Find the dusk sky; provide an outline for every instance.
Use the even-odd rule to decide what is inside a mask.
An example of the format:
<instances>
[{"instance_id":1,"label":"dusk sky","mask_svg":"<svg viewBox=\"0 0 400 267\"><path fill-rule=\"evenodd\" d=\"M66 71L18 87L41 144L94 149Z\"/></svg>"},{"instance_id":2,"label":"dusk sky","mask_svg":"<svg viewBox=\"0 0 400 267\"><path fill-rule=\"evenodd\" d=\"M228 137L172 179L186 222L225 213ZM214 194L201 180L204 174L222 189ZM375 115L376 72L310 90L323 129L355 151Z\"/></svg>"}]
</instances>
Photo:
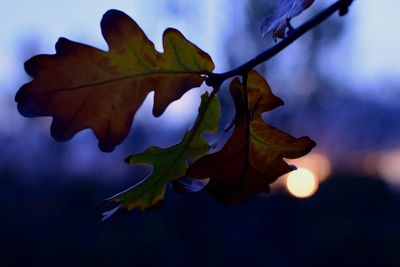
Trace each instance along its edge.
<instances>
[{"instance_id":1,"label":"dusk sky","mask_svg":"<svg viewBox=\"0 0 400 267\"><path fill-rule=\"evenodd\" d=\"M23 48L32 45L41 53L53 53L55 43L60 36L64 36L73 40L87 43L106 50L106 45L101 35L99 24L102 15L109 9L114 8L122 10L131 16L139 23L151 40L160 48L161 34L166 27L175 27L184 33L186 37L194 42L211 55L216 63L217 71L225 69L224 54L225 44L222 42L227 34L231 34L241 23L245 10L243 1L211 0L196 2L191 2L179 0L115 1L91 1L64 1L56 2L48 0L26 1L18 0L14 1L1 0L0 5L0 22L3 26L1 31L3 37L0 43L1 60L0 65L0 86L3 96L5 91L15 91L16 82L20 82L19 78L25 76L21 63L26 60ZM376 1L356 1L352 5L350 14L344 18L349 25L350 29L340 48L341 57L337 59L337 64L342 64L345 60L349 69L343 70L341 74L351 76L354 82L373 82L382 78L388 78L397 77L400 73L400 54L397 50L400 45L400 32L396 28L400 3L394 0ZM312 8L319 9L318 4L325 6L334 2L318 0ZM222 9L225 11L222 16L218 11Z\"/></svg>"},{"instance_id":2,"label":"dusk sky","mask_svg":"<svg viewBox=\"0 0 400 267\"><path fill-rule=\"evenodd\" d=\"M0 5L0 18L2 38L0 44L0 135L14 135L27 120L18 114L14 100L14 96L19 87L30 79L25 73L23 63L32 55L41 53L48 54L54 53L54 46L59 37L64 37L107 50L107 46L101 34L100 25L101 16L108 10L113 8L122 10L136 20L159 50L162 50L161 39L163 31L168 27L177 28L190 40L212 56L216 66L216 72L227 71L228 37L243 29L246 10L245 1L235 0L206 0L199 2L179 0L113 1L102 0L98 1L62 1L56 2L48 0L26 1L18 0L12 1L1 0ZM400 54L397 50L400 45L400 32L396 28L400 3L394 0L376 1L361 1L355 0L348 15L341 19L348 27L344 36L332 50L325 55L324 63L335 67L335 73L326 73L333 78L346 83L345 89L352 88L360 96L368 96L374 99L384 99L381 88L375 85L388 80L397 84L400 76ZM152 92L148 97L145 105L139 112L136 119L146 118L146 125L157 130L163 127L189 128L195 116L200 90L192 90L183 97L183 101L178 101L172 104L161 118L154 118L150 115ZM318 1L310 8L316 12L335 1ZM293 26L310 17L310 11L306 11L303 15L293 20ZM48 134L49 119L44 119L45 123L43 130ZM78 158L79 162L83 150L81 148ZM288 50L297 51L289 46Z\"/></svg>"},{"instance_id":3,"label":"dusk sky","mask_svg":"<svg viewBox=\"0 0 400 267\"><path fill-rule=\"evenodd\" d=\"M307 33L272 59L257 66L268 82L274 94L284 101L284 105L263 114L265 125L249 123L245 127L243 123L260 109L278 102L260 97L247 116L235 117L235 106L229 93L228 80L217 93L222 107L218 133L202 134L212 147L210 153L218 153L232 133L238 133L222 158L218 156L200 167L205 179L191 180L183 161L204 150L198 135L212 125L205 114L194 134L185 135L194 125L201 93L211 88L205 86L188 91L182 98L170 104L161 117L152 116L152 91L136 114L129 136L111 153L101 152L92 129L85 129L66 142L56 142L50 133L51 117L27 118L19 113L14 98L20 87L32 79L24 71L24 62L36 54L54 54L56 41L61 37L107 50L107 45L101 34L100 22L104 13L110 9L120 9L137 22L160 52L163 31L170 27L178 29L188 39L211 56L219 74L245 62L274 44L270 34L264 39L258 38L260 24L276 0L0 0L0 198L3 216L0 222L0 266L211 266L299 266L400 266L400 107L398 103L400 96L400 0L354 0L346 17L335 15ZM84 101L68 98L39 98L39 106L67 113L81 106L67 122L62 118L66 131L95 117L95 129L105 119L99 106L109 103L100 99L95 108L85 106L95 93L92 89ZM117 214L102 223L102 213L120 207L103 200L129 188L134 188L119 199L133 212ZM295 27L338 0L315 0L311 7L290 22ZM128 164L123 160L152 146L167 148L183 139L183 145L149 156L136 157L137 161L152 164ZM302 153L301 142L276 133L274 127L297 138L308 135L317 145L307 155L293 160ZM108 89L114 105L123 96L140 94L122 92L123 86L97 87L102 81L90 88ZM102 131L106 137L115 132L108 127L124 121L116 110ZM291 166L292 171L272 182L284 167L281 157ZM209 182L199 193L178 193L176 188L201 188ZM254 192L263 193L241 203L242 197ZM159 208L143 209L152 203L160 204ZM224 204L212 196L216 191ZM271 183L271 193L267 193L266 183ZM222 129L229 124L234 125L227 132ZM192 157L185 163L196 164ZM26 101L25 106L37 108ZM45 67L40 74L47 75ZM244 103L236 110L243 110Z\"/></svg>"},{"instance_id":4,"label":"dusk sky","mask_svg":"<svg viewBox=\"0 0 400 267\"><path fill-rule=\"evenodd\" d=\"M2 111L0 115L0 125L8 124L8 118L15 118L14 114L9 114L10 100L23 81L29 80L23 69L23 63L31 53L54 53L54 44L60 36L106 49L106 45L101 35L99 23L103 14L109 9L114 8L122 10L134 18L144 30L151 40L161 49L161 36L165 28L174 27L180 30L185 36L211 55L216 65L216 71L226 71L226 62L224 56L226 49L225 38L243 24L245 5L243 1L211 0L196 2L178 0L110 1L55 1L45 0L29 1L15 0L1 0L0 5L0 18L2 37L0 44L0 103L2 103ZM350 14L344 18L351 28L335 51L328 58L337 69L335 76L339 75L351 83L359 84L377 82L382 79L395 79L400 76L400 54L397 50L400 45L400 32L395 29L400 2L393 0L382 1L357 1L352 5ZM318 0L312 8L318 10L319 4L325 6L334 2ZM171 113L181 113L185 108L184 102L180 106L171 109ZM29 47L36 51L26 51ZM188 119L194 115L189 112ZM225 10L221 16L219 10ZM379 97L379 91L374 93Z\"/></svg>"}]
</instances>

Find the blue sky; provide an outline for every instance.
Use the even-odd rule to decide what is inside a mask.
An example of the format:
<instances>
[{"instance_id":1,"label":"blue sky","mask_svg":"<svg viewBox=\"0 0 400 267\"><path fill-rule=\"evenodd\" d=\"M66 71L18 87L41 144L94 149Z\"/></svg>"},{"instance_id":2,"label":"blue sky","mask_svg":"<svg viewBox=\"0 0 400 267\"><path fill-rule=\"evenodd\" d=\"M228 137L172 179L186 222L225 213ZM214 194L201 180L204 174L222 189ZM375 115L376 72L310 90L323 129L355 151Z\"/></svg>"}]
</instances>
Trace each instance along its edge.
<instances>
[{"instance_id":1,"label":"blue sky","mask_svg":"<svg viewBox=\"0 0 400 267\"><path fill-rule=\"evenodd\" d=\"M399 14L400 6L400 2L396 0L385 0L383 1L355 1L355 5L352 11L354 14L354 24L348 38L353 38L354 42L351 51L354 56L351 56L352 60L352 67L359 78L370 81L376 78L392 78L394 77L399 78L400 70L400 54L399 50L400 44L400 31L398 27L400 20Z\"/></svg>"},{"instance_id":2,"label":"blue sky","mask_svg":"<svg viewBox=\"0 0 400 267\"><path fill-rule=\"evenodd\" d=\"M38 0L33 1L11 0L0 0L1 39L0 44L0 102L1 106L0 125L15 121L17 114L10 111L14 104L11 100L21 84L29 80L23 69L23 63L30 55L27 47L34 49L33 53L54 53L54 44L60 36L106 49L106 45L100 33L99 21L106 10L113 8L123 10L135 19L159 49L162 33L166 27L176 27L188 38L210 54L217 66L216 71L226 71L224 56L227 47L224 41L225 35L234 33L235 27L239 27L245 11L243 0L204 0L200 2L179 0L151 0L141 1L137 0L125 1L120 0L110 1L106 0L66 1ZM336 75L358 85L375 83L383 79L397 80L400 75L400 54L397 49L400 45L400 32L396 27L399 21L397 12L400 8L400 3L394 0L376 1L354 1L350 14L344 18L351 27L332 55L330 61L337 69ZM198 95L192 92L184 98L194 101L184 101L171 107L167 112L166 117L178 114L186 114L189 121L194 114L181 111L190 110L186 105L192 105ZM320 0L324 6L333 2ZM379 91L371 92L379 97ZM149 106L144 112L151 112ZM12 132L12 127L6 127ZM14 123L15 128L19 123ZM316 4L313 8L319 8Z\"/></svg>"},{"instance_id":3,"label":"blue sky","mask_svg":"<svg viewBox=\"0 0 400 267\"><path fill-rule=\"evenodd\" d=\"M105 49L106 45L100 34L99 22L103 13L110 8L121 9L133 17L142 27L148 35L159 47L162 31L167 27L174 27L179 29L191 40L213 56L217 66L217 70L224 70L223 49L223 33L229 34L233 31L232 27L243 17L243 1L209 0L198 2L178 0L149 0L143 1L135 0L127 1L117 0L113 1L101 0L72 1L31 0L27 1L17 0L0 0L0 22L2 26L1 32L2 36L0 43L0 83L3 92L3 87L13 87L17 77L24 77L24 72L21 64L24 60L23 47L34 43L39 53L52 53L57 39L62 36L75 40L88 43ZM351 27L342 43L343 48L339 52L342 56L337 61L337 65L345 63L348 68L343 74L351 76L355 81L362 82L366 81L371 82L384 78L397 77L400 72L400 54L397 50L400 45L400 32L396 27L399 21L397 12L400 8L400 2L395 0L375 1L356 1L352 7L350 15L345 18ZM318 0L324 5L334 2Z\"/></svg>"}]
</instances>

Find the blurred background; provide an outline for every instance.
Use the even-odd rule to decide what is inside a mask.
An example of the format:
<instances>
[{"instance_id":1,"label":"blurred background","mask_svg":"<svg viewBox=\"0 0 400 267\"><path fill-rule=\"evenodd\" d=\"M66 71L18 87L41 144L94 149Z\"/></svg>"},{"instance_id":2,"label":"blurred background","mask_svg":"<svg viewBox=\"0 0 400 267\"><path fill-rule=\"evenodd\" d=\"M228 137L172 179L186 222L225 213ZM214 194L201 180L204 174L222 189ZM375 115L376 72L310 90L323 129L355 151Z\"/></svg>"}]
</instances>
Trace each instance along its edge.
<instances>
[{"instance_id":1,"label":"blurred background","mask_svg":"<svg viewBox=\"0 0 400 267\"><path fill-rule=\"evenodd\" d=\"M135 117L134 129L125 142L110 154L99 152L93 133L85 130L66 143L56 143L49 135L50 118L26 119L17 113L14 97L20 86L30 80L23 70L23 63L33 55L55 53L54 45L61 36L107 50L107 46L101 35L99 23L103 14L110 8L120 9L134 18L160 51L162 32L168 27L177 28L189 39L211 55L216 65L216 72L223 72L243 63L274 44L272 37L260 38L259 27L264 18L271 13L278 0L219 0L187 1L179 0L115 1L97 0L56 2L48 0L24 1L0 0L1 38L0 43L0 199L2 206L0 225L0 266L233 266L400 266L400 132L398 100L400 96L400 33L397 28L400 3L394 0L376 1L355 1L346 17L334 16L307 34L270 61L257 67L266 76L275 94L285 101L286 105L264 115L267 122L296 136L308 135L319 144L308 156L290 162L299 168L273 185L273 192L236 206L225 206L204 193L183 196L168 189L164 203L158 209L116 215L106 222L101 222L101 213L113 207L102 204L102 200L130 186L145 177L150 171L149 167L127 165L122 161L125 157L153 145L165 147L178 142L194 120L203 88L191 90L180 100L170 105L162 118L151 117L152 93ZM223 110L221 129L232 119L233 111L226 83L221 90L220 98ZM293 21L294 28L334 1L318 0L313 6ZM231 133L220 133L218 138L225 140Z\"/></svg>"}]
</instances>

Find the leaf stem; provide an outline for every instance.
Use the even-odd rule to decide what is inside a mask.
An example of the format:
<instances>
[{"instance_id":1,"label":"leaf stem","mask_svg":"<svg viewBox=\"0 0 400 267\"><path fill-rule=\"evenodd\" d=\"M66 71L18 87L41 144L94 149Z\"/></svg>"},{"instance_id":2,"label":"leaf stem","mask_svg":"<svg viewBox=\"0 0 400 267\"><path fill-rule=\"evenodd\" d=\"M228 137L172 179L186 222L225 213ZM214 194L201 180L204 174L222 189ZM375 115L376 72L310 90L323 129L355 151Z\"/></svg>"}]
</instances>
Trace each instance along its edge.
<instances>
[{"instance_id":1,"label":"leaf stem","mask_svg":"<svg viewBox=\"0 0 400 267\"><path fill-rule=\"evenodd\" d=\"M262 52L258 55L251 59L247 62L229 71L222 73L211 73L206 80L206 84L215 88L219 88L224 81L232 77L241 75L244 76L246 72L250 71L252 69L256 66L270 59L276 55L300 37L324 21L337 11L339 11L339 15L344 16L347 12L349 7L354 0L339 0L312 18L301 25L297 28L290 31L288 35L278 43L270 48Z\"/></svg>"},{"instance_id":2,"label":"leaf stem","mask_svg":"<svg viewBox=\"0 0 400 267\"><path fill-rule=\"evenodd\" d=\"M244 187L245 178L248 171L249 160L250 146L250 122L251 124L250 117L249 99L248 94L248 73L250 72L245 72L242 77L243 88L245 109L244 111L245 113L246 127L246 131L245 136L246 134L245 151L245 159L244 166L241 177L241 184L240 188Z\"/></svg>"}]
</instances>

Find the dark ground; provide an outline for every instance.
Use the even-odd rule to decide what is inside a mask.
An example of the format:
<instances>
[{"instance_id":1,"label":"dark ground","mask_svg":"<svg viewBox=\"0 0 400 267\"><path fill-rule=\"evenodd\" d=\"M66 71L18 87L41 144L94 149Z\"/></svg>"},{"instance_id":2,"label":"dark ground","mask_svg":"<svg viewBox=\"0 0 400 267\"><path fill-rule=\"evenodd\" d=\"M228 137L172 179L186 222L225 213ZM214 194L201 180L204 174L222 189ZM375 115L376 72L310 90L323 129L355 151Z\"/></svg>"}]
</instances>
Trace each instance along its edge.
<instances>
[{"instance_id":1,"label":"dark ground","mask_svg":"<svg viewBox=\"0 0 400 267\"><path fill-rule=\"evenodd\" d=\"M111 207L101 204L101 198L109 196L111 192L117 192L120 188L101 187L88 183L57 184L49 182L22 184L9 177L3 176L0 187L0 200L2 204L2 219L0 223L0 266L161 266L400 266L400 195L389 188L380 180L348 176L335 176L322 185L314 197L304 200L296 199L284 193L278 193L265 197L259 197L248 203L235 206L226 206L216 202L206 194L184 195L169 191L165 203L158 209L144 212L138 211L126 214L118 214L105 222L101 222L101 212Z\"/></svg>"}]
</instances>

